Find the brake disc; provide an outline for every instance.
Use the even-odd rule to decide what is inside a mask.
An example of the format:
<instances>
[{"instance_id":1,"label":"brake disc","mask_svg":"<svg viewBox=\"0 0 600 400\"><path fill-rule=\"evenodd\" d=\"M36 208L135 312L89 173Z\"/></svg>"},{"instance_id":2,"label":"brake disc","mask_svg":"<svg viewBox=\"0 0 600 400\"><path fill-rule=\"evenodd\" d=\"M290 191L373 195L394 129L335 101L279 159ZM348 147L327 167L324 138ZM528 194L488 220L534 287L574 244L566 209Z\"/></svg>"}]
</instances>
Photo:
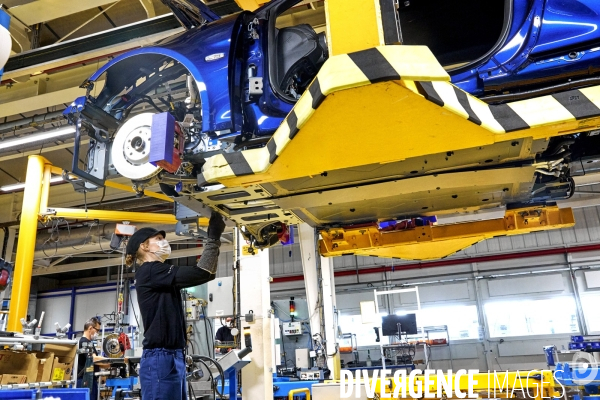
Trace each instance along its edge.
<instances>
[{"instance_id":1,"label":"brake disc","mask_svg":"<svg viewBox=\"0 0 600 400\"><path fill-rule=\"evenodd\" d=\"M108 335L104 338L102 347L105 354L110 358L119 358L123 357L123 353L121 349L121 346L118 339L120 335L113 333Z\"/></svg>"},{"instance_id":2,"label":"brake disc","mask_svg":"<svg viewBox=\"0 0 600 400\"><path fill-rule=\"evenodd\" d=\"M113 165L119 174L127 178L134 180L142 180L151 178L160 172L161 168L154 165L149 162L151 138L152 113L142 113L131 118L121 126L117 132L113 141L111 153Z\"/></svg>"}]
</instances>

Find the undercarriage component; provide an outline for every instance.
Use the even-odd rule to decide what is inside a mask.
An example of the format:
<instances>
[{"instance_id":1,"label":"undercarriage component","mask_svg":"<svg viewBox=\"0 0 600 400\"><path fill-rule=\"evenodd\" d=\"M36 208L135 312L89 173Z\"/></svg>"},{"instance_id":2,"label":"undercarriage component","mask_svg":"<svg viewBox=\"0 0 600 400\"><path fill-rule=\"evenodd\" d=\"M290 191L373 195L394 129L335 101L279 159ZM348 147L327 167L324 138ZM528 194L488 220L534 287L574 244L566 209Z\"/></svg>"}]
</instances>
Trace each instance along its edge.
<instances>
[{"instance_id":1,"label":"undercarriage component","mask_svg":"<svg viewBox=\"0 0 600 400\"><path fill-rule=\"evenodd\" d=\"M242 236L250 243L249 251L252 255L254 246L260 249L270 247L283 240L284 242L289 237L288 228L286 224L276 221L278 222L266 222L259 224L247 225L241 231Z\"/></svg>"},{"instance_id":2,"label":"undercarriage component","mask_svg":"<svg viewBox=\"0 0 600 400\"><path fill-rule=\"evenodd\" d=\"M322 240L319 241L320 253L324 256L334 256L350 254L368 256L392 257L416 260L436 259L445 257L483 240L498 236L507 236L552 229L572 227L575 223L573 213L570 208L560 209L556 206L546 206L507 210L504 218L439 226L427 225L404 230L383 231L376 225L330 229L321 231Z\"/></svg>"}]
</instances>

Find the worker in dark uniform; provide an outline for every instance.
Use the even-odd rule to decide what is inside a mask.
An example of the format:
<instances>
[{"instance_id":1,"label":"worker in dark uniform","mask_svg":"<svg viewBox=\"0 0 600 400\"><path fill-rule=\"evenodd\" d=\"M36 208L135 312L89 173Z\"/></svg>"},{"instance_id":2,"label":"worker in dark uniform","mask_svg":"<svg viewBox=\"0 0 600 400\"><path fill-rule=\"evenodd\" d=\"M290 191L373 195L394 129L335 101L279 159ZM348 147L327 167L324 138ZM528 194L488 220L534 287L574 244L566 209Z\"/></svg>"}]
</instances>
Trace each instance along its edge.
<instances>
[{"instance_id":1,"label":"worker in dark uniform","mask_svg":"<svg viewBox=\"0 0 600 400\"><path fill-rule=\"evenodd\" d=\"M143 350L139 374L143 400L186 400L186 372L183 352L186 346L185 319L180 289L200 285L214 279L217 268L221 235L225 227L222 217L214 211L209 221L208 238L204 244L202 256L196 266L173 266L165 263L171 252L170 246L165 239L165 232L150 228L141 228L132 235L126 247L126 262L128 266L137 265L136 276L136 285L137 297L144 330Z\"/></svg>"},{"instance_id":2,"label":"worker in dark uniform","mask_svg":"<svg viewBox=\"0 0 600 400\"><path fill-rule=\"evenodd\" d=\"M88 358L88 354L78 354L77 387L86 388L90 388L90 400L96 400L98 392L98 383L96 378L94 375L94 369L93 362L102 359L98 354L94 345L101 328L101 324L97 317L93 317L85 322L83 335L79 341L79 350L85 347L93 349L92 352L93 356Z\"/></svg>"},{"instance_id":3,"label":"worker in dark uniform","mask_svg":"<svg viewBox=\"0 0 600 400\"><path fill-rule=\"evenodd\" d=\"M226 320L225 325L222 325L217 331L215 335L216 340L222 343L234 343L234 337L231 332L232 326L232 318L228 317ZM221 354L225 354L232 350L233 347L229 347L225 348L219 348Z\"/></svg>"}]
</instances>

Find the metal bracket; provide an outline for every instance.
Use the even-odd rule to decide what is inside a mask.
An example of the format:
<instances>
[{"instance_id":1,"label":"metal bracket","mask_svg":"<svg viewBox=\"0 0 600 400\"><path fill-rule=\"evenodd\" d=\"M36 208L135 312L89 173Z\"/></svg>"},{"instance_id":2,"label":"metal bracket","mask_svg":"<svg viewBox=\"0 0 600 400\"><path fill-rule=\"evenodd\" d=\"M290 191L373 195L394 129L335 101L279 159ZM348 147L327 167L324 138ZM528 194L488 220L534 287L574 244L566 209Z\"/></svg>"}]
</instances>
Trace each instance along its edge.
<instances>
[{"instance_id":1,"label":"metal bracket","mask_svg":"<svg viewBox=\"0 0 600 400\"><path fill-rule=\"evenodd\" d=\"M263 94L263 78L261 77L251 77L253 78L249 78L249 95L252 96L259 96Z\"/></svg>"}]
</instances>

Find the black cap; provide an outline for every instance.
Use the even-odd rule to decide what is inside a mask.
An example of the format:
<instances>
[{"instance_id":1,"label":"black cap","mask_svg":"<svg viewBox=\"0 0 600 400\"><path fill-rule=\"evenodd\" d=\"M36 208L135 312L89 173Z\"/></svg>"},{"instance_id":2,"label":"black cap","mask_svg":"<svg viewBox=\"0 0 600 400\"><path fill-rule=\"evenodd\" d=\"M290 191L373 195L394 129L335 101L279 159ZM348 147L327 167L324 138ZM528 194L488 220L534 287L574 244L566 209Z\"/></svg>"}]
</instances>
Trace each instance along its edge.
<instances>
[{"instance_id":1,"label":"black cap","mask_svg":"<svg viewBox=\"0 0 600 400\"><path fill-rule=\"evenodd\" d=\"M126 255L130 254L135 256L140 245L148 239L155 236L160 235L166 237L165 231L160 230L160 231L150 227L145 227L138 230L129 238L126 249Z\"/></svg>"}]
</instances>

